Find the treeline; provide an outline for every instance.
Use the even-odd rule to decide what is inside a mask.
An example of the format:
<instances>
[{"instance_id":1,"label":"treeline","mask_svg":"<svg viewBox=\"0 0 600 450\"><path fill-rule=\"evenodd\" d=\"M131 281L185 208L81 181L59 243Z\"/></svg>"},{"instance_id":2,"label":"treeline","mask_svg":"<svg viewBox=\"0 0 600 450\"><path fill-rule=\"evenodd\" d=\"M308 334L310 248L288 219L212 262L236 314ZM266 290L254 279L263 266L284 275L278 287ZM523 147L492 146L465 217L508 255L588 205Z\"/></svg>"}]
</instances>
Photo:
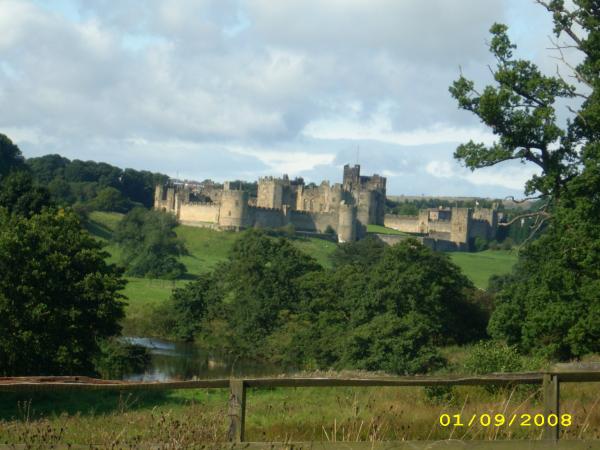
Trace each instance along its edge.
<instances>
[{"instance_id":1,"label":"treeline","mask_svg":"<svg viewBox=\"0 0 600 450\"><path fill-rule=\"evenodd\" d=\"M333 257L334 269L324 269L311 257L297 250L288 239L271 237L258 230L247 230L236 242L226 262L182 288L175 289L170 301L155 313L157 328L177 339L195 340L209 350L234 357L251 357L273 361L287 367L310 369L348 368L385 371L392 373L422 373L444 366L445 362L438 352L438 346L471 342L484 337L489 311L481 300L482 296L446 255L434 252L411 239L390 248L376 239L368 238L356 243L343 244Z\"/></svg>"},{"instance_id":2,"label":"treeline","mask_svg":"<svg viewBox=\"0 0 600 450\"><path fill-rule=\"evenodd\" d=\"M145 171L139 171L132 169L122 169L106 163L90 161L72 160L56 154L26 159L23 164L29 169L35 183L46 186L53 200L58 204L64 206L72 206L79 211L89 211L94 210L107 211L126 212L136 206L152 207L154 199L154 190L156 185L168 180L167 175Z\"/></svg>"}]
</instances>

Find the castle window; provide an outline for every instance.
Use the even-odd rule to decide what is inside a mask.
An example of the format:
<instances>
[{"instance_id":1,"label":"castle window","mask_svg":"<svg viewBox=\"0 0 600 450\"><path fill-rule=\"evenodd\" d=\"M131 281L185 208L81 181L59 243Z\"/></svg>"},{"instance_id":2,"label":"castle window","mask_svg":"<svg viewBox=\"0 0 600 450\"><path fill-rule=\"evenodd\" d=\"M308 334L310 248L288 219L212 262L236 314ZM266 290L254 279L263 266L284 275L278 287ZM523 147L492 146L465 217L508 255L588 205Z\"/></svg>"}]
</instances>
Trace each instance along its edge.
<instances>
[{"instance_id":1,"label":"castle window","mask_svg":"<svg viewBox=\"0 0 600 450\"><path fill-rule=\"evenodd\" d=\"M239 206L239 202L237 199L235 202L235 206Z\"/></svg>"},{"instance_id":2,"label":"castle window","mask_svg":"<svg viewBox=\"0 0 600 450\"><path fill-rule=\"evenodd\" d=\"M231 216L231 211L228 211L228 216Z\"/></svg>"}]
</instances>

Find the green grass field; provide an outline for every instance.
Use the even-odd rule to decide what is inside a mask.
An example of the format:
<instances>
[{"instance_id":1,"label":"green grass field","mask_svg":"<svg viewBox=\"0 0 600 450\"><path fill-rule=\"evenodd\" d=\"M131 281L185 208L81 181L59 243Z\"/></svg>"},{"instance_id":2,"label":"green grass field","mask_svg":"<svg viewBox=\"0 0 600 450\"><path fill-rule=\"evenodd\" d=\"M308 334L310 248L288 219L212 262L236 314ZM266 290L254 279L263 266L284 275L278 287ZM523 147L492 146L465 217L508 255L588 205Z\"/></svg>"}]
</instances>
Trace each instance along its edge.
<instances>
[{"instance_id":1,"label":"green grass field","mask_svg":"<svg viewBox=\"0 0 600 450\"><path fill-rule=\"evenodd\" d=\"M123 333L133 335L141 334L152 335L153 326L150 322L150 316L153 309L169 298L174 286L183 286L189 280L180 280L172 281L127 277L128 283L123 293L127 297L126 318L123 322ZM225 232L202 228L179 225L175 230L178 236L184 241L189 254L181 258L189 273L192 277L211 270L218 263L225 260L235 240L239 237L239 233ZM112 263L119 263L120 257L120 248L111 242L112 235L123 215L118 213L98 212L92 212L89 216L88 230L105 244L105 249L110 255L107 260ZM291 241L297 248L313 257L324 267L330 267L330 262L328 257L336 247L335 243L321 239L299 237Z\"/></svg>"},{"instance_id":2,"label":"green grass field","mask_svg":"<svg viewBox=\"0 0 600 450\"><path fill-rule=\"evenodd\" d=\"M410 236L410 234L390 228L389 228L379 225L369 224L371 225L367 225L367 233L385 234L394 235L399 235Z\"/></svg>"},{"instance_id":3,"label":"green grass field","mask_svg":"<svg viewBox=\"0 0 600 450\"><path fill-rule=\"evenodd\" d=\"M543 411L539 386L515 390L509 389L492 394L481 387L459 386L450 391L447 398L432 399L422 387L364 387L247 389L246 440L256 442L329 441L438 440L445 439L476 440L540 439L541 427L508 426L483 426L477 421L470 427L442 427L439 420L441 414L459 414L463 417L502 414L506 417L525 413L533 416ZM226 439L228 391L224 389L191 389L174 391L120 392L64 390L46 393L26 392L4 393L0 405L0 444L27 443L26 448L48 448L60 444L94 444L108 448L143 448L160 443L162 448L189 448L200 443L222 442ZM561 439L599 439L600 408L596 407L599 399L596 383L566 383L561 389L561 414L572 414L572 426L563 428ZM353 373L341 374L321 373L330 376L361 376Z\"/></svg>"},{"instance_id":4,"label":"green grass field","mask_svg":"<svg viewBox=\"0 0 600 450\"><path fill-rule=\"evenodd\" d=\"M454 263L458 265L468 277L472 280L476 287L483 289L487 287L488 282L490 275L499 275L509 273L517 260L517 255L515 251L487 250L480 252L473 253L457 252L450 253L450 256Z\"/></svg>"},{"instance_id":5,"label":"green grass field","mask_svg":"<svg viewBox=\"0 0 600 450\"><path fill-rule=\"evenodd\" d=\"M178 236L185 241L189 254L181 258L192 277L213 269L217 263L226 259L229 250L240 234L180 225L175 230ZM173 287L185 284L186 280L171 281L146 279L129 277L124 293L127 298L126 318L123 324L125 333L130 334L151 333L152 327L149 321L149 311L167 299ZM451 253L451 258L475 284L479 288L486 288L490 275L508 273L516 261L516 254L505 251L485 251L476 253ZM110 243L112 235L123 214L100 212L91 212L88 227L89 231L106 244L105 250L110 254L109 262L119 263L120 253L118 246ZM299 237L291 241L297 248L312 256L324 267L330 267L329 255L333 252L337 244L322 239ZM373 233L406 234L382 226L369 225L368 231Z\"/></svg>"}]
</instances>

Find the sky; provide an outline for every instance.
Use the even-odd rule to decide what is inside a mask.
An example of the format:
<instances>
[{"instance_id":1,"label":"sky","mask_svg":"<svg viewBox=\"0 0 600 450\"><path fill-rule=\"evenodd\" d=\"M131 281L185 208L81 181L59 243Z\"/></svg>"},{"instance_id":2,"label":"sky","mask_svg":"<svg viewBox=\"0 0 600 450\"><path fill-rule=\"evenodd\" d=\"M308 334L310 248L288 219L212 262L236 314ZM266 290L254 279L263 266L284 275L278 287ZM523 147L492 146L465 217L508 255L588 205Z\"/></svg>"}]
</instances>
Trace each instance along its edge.
<instances>
[{"instance_id":1,"label":"sky","mask_svg":"<svg viewBox=\"0 0 600 450\"><path fill-rule=\"evenodd\" d=\"M343 164L360 162L363 175L375 173L388 177L388 195L523 196L523 184L536 170L516 161L472 172L452 158L458 144L471 140L491 144L496 137L470 113L459 110L447 89L461 72L481 87L492 82L488 65L495 64L487 49L490 26L495 22L506 23L518 48L517 55L535 61L548 75L557 71L548 46L552 28L551 17L532 0L41 0L0 0L0 132L9 136L28 158L56 152L71 159L103 161L122 167L156 171L183 179L256 180L259 176L288 174L318 183L324 179L340 183Z\"/></svg>"}]
</instances>

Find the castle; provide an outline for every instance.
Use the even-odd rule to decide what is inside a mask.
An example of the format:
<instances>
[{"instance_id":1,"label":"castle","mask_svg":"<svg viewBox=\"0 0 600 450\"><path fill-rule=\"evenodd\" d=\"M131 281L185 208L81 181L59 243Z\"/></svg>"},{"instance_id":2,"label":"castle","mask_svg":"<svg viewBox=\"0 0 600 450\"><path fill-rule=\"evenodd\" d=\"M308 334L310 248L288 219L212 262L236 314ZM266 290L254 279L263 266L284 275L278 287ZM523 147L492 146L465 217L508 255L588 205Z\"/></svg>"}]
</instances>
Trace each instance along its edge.
<instances>
[{"instance_id":1,"label":"castle","mask_svg":"<svg viewBox=\"0 0 600 450\"><path fill-rule=\"evenodd\" d=\"M426 245L439 250L466 250L473 238L479 236L486 239L493 239L499 219L496 210L480 208L475 209L463 208L421 210L418 216L406 216L385 214L386 189L386 178L378 175L361 176L359 165L352 166L344 165L342 183L331 184L324 180L320 185L306 184L302 178L291 180L285 175L281 178L267 177L259 178L256 198L249 198L248 192L227 181L222 187L209 183L187 183L173 182L156 186L154 208L174 214L181 224L225 230L239 230L252 227L277 228L292 225L299 232L336 235L339 242L352 242L365 236L369 225L379 225L413 234ZM406 238L406 235L389 235L377 234L379 238L391 244Z\"/></svg>"},{"instance_id":2,"label":"castle","mask_svg":"<svg viewBox=\"0 0 600 450\"><path fill-rule=\"evenodd\" d=\"M247 192L226 182L221 190L211 185L189 185L172 183L156 186L154 208L173 213L182 224L228 230L238 230L251 227L277 228L292 224L298 231L317 233L335 233L339 242L355 241L365 235L367 224L384 224L384 204L386 192L386 179L377 175L369 177L360 175L360 166L351 167L347 165L344 169L343 183L331 184L325 181L318 185L306 185L302 179L290 180L286 175L282 178L265 177L259 179L257 198L249 199Z\"/></svg>"}]
</instances>

